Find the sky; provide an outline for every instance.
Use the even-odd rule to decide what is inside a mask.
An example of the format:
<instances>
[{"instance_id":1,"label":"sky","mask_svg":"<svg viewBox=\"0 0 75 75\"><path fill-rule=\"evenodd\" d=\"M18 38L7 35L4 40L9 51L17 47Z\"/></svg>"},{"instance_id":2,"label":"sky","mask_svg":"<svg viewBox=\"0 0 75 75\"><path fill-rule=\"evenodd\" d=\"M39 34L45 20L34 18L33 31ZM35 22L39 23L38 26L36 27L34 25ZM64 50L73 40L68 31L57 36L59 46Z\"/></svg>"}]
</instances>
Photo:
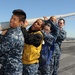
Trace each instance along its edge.
<instances>
[{"instance_id":1,"label":"sky","mask_svg":"<svg viewBox=\"0 0 75 75\"><path fill-rule=\"evenodd\" d=\"M0 0L0 22L4 22L9 21L12 15L12 11L15 9L21 9L25 11L27 16L27 19L36 18L46 16L60 15L65 14L71 13L75 12L75 0ZM74 37L75 39L75 16L70 16L72 17L68 17L64 18L66 23L65 24L64 28L67 33L67 37Z\"/></svg>"}]
</instances>

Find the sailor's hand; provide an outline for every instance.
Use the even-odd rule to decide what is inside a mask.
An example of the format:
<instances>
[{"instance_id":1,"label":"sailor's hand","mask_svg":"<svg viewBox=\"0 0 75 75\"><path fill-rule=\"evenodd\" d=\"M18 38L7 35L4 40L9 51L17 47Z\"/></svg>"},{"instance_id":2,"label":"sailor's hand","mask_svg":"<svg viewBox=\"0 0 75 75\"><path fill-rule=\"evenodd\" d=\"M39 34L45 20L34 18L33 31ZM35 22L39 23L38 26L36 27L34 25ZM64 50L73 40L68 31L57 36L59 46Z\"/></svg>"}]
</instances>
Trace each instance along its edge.
<instances>
[{"instance_id":1,"label":"sailor's hand","mask_svg":"<svg viewBox=\"0 0 75 75\"><path fill-rule=\"evenodd\" d=\"M22 26L22 27L26 28L28 25L28 21L26 19L25 21Z\"/></svg>"},{"instance_id":2,"label":"sailor's hand","mask_svg":"<svg viewBox=\"0 0 75 75\"><path fill-rule=\"evenodd\" d=\"M2 33L2 35L5 35L7 31L8 30L3 30Z\"/></svg>"},{"instance_id":3,"label":"sailor's hand","mask_svg":"<svg viewBox=\"0 0 75 75\"><path fill-rule=\"evenodd\" d=\"M48 20L49 19L45 16L43 16L44 20Z\"/></svg>"}]
</instances>

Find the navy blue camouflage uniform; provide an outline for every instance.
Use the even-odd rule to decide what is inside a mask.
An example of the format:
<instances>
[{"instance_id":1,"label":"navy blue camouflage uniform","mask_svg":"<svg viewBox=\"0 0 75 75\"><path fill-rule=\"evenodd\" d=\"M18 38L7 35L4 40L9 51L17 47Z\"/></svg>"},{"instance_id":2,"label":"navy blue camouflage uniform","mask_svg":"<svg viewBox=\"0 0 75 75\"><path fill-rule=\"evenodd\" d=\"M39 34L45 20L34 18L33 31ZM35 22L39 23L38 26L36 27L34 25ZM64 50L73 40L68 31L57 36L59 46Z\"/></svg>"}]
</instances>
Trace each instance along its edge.
<instances>
[{"instance_id":1,"label":"navy blue camouflage uniform","mask_svg":"<svg viewBox=\"0 0 75 75\"><path fill-rule=\"evenodd\" d=\"M39 66L39 70L41 74L42 75L50 75L50 68L49 64L50 66L51 53L50 48L54 38L50 33L48 34L47 35L44 31L43 35L44 33L44 42L46 43L42 44L42 49L40 53Z\"/></svg>"},{"instance_id":2,"label":"navy blue camouflage uniform","mask_svg":"<svg viewBox=\"0 0 75 75\"><path fill-rule=\"evenodd\" d=\"M20 27L16 27L18 28L10 28L7 32L3 37L0 35L0 39L2 37L0 44L0 64L2 64L2 66L0 70L0 75L22 75L23 67L21 60L22 56L23 49L24 43L24 38Z\"/></svg>"},{"instance_id":3,"label":"navy blue camouflage uniform","mask_svg":"<svg viewBox=\"0 0 75 75\"><path fill-rule=\"evenodd\" d=\"M53 60L54 60L53 67L54 67L52 75L58 75L59 62L61 53L61 46L62 42L66 37L66 31L62 29L61 31L59 28L59 34L56 41L54 45L54 49Z\"/></svg>"},{"instance_id":4,"label":"navy blue camouflage uniform","mask_svg":"<svg viewBox=\"0 0 75 75\"><path fill-rule=\"evenodd\" d=\"M51 75L52 71L51 73L53 65L52 64L53 60L52 62L51 58L52 60L52 56L54 52L53 46L54 48L54 43L56 40L59 33L59 32L58 28L55 23L54 23L49 20L50 21L46 21L51 24L51 31L52 29L51 33L48 34L44 33L42 34L44 34L44 38L45 44L43 44L41 52L40 61L40 66L39 70L41 71L41 75ZM52 48L52 49L51 50L51 48Z\"/></svg>"}]
</instances>

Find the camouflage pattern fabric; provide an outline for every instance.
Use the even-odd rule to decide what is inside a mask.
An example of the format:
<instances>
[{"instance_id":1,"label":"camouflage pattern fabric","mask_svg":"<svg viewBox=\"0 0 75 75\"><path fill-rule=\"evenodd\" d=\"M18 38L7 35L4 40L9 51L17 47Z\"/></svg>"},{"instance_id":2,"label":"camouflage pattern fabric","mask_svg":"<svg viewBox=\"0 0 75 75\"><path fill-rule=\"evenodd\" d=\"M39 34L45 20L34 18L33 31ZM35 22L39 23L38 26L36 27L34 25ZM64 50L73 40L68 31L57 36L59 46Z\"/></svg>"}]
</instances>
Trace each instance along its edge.
<instances>
[{"instance_id":1,"label":"camouflage pattern fabric","mask_svg":"<svg viewBox=\"0 0 75 75\"><path fill-rule=\"evenodd\" d=\"M24 44L24 40L23 35L21 31L21 28L19 27L15 28L13 28L9 29L7 33L2 37L2 41L0 43L0 64L2 64L2 66L0 70L0 75L22 75L23 67L21 60L22 56L23 48Z\"/></svg>"},{"instance_id":2,"label":"camouflage pattern fabric","mask_svg":"<svg viewBox=\"0 0 75 75\"><path fill-rule=\"evenodd\" d=\"M24 64L23 67L23 75L38 75L38 70L39 64L37 63L35 64Z\"/></svg>"}]
</instances>

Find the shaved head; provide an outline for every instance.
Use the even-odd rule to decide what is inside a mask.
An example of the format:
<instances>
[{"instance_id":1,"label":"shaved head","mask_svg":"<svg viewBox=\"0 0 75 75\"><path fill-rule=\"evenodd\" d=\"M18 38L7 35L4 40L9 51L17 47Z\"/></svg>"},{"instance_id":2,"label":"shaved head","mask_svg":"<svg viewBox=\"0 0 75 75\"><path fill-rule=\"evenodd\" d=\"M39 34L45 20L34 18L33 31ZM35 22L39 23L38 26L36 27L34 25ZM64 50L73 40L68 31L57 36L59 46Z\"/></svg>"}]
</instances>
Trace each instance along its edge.
<instances>
[{"instance_id":1,"label":"shaved head","mask_svg":"<svg viewBox=\"0 0 75 75\"><path fill-rule=\"evenodd\" d=\"M52 22L56 23L57 21L57 17L55 16L51 16L50 19Z\"/></svg>"}]
</instances>

